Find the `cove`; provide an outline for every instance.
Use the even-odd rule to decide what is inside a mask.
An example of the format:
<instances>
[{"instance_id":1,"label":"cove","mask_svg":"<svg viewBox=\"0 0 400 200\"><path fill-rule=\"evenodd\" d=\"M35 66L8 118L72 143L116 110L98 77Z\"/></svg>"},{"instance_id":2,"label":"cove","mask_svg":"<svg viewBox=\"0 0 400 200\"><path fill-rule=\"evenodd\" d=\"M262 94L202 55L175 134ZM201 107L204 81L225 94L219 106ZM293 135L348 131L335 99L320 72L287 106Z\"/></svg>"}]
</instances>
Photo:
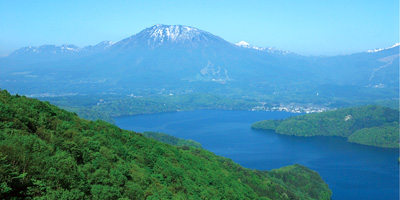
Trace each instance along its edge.
<instances>
[{"instance_id":1,"label":"cove","mask_svg":"<svg viewBox=\"0 0 400 200\"><path fill-rule=\"evenodd\" d=\"M398 149L387 149L347 143L345 138L333 137L313 137L309 138L280 135L272 131L268 132L249 129L252 123L258 121L266 119L283 119L297 114L282 112L259 112L215 110L197 110L199 111L178 112L128 116L115 118L116 123L120 128L139 132L150 131L161 132L181 138L194 140L201 143L204 148L217 154L231 159L244 167L262 170L268 170L298 163L318 172L333 192L332 199L336 200L399 199L399 180Z\"/></svg>"}]
</instances>

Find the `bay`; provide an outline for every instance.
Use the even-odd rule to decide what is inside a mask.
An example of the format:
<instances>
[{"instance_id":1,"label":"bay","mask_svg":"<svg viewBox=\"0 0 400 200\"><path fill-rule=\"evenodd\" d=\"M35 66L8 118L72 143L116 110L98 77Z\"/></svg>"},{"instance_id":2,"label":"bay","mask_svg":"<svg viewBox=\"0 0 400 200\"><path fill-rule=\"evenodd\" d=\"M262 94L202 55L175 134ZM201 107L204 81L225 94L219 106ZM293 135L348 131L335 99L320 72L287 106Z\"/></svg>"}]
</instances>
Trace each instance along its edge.
<instances>
[{"instance_id":1,"label":"bay","mask_svg":"<svg viewBox=\"0 0 400 200\"><path fill-rule=\"evenodd\" d=\"M161 132L181 138L194 140L201 143L204 148L217 154L231 159L243 166L249 168L263 170L269 170L298 163L318 172L333 191L332 199L337 200L395 199L399 199L399 169L398 160L399 154L398 149L388 149L348 143L345 138L335 137L299 137L280 135L270 131L260 131L250 129L251 123L266 119L282 119L299 114L280 112L261 112L214 110L197 110L199 111L178 112L128 116L115 118L116 123L120 128L140 132L148 131Z\"/></svg>"}]
</instances>

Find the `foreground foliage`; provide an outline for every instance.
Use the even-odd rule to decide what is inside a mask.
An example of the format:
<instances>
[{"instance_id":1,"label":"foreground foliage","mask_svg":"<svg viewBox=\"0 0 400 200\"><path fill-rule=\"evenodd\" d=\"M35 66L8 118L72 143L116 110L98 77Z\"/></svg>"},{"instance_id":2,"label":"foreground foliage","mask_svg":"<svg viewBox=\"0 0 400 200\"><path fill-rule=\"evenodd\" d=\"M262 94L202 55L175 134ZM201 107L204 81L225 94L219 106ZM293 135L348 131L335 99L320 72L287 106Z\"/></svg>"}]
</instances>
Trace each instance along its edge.
<instances>
[{"instance_id":1,"label":"foreground foliage","mask_svg":"<svg viewBox=\"0 0 400 200\"><path fill-rule=\"evenodd\" d=\"M0 94L0 199L14 198L19 199L330 199L331 193L328 187L317 173L301 166L297 165L270 172L246 169L226 158L221 157L202 149L187 147L177 147L144 137L142 134L124 130L103 121L89 121L81 119L74 113L62 110L45 102L18 96L12 96L4 89Z\"/></svg>"},{"instance_id":2,"label":"foreground foliage","mask_svg":"<svg viewBox=\"0 0 400 200\"><path fill-rule=\"evenodd\" d=\"M374 146L392 148L399 148L399 111L385 107L377 106L364 106L362 107L348 108L335 110L322 113L316 113L291 117L284 120L268 120L257 122L252 125L252 129L273 130L278 133L287 135L304 136L333 136L348 137L348 141L350 142Z\"/></svg>"}]
</instances>

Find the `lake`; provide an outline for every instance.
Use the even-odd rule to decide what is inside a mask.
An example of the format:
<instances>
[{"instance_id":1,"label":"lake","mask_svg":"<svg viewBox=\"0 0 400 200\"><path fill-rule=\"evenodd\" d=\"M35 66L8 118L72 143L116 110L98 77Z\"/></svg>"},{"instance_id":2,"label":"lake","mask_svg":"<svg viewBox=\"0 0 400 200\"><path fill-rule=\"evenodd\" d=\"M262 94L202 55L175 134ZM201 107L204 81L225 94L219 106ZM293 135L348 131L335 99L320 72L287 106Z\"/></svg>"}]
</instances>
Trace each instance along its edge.
<instances>
[{"instance_id":1,"label":"lake","mask_svg":"<svg viewBox=\"0 0 400 200\"><path fill-rule=\"evenodd\" d=\"M260 131L250 129L251 123L266 119L283 119L297 114L282 112L259 112L215 110L199 110L195 111L166 113L130 116L115 118L116 123L120 128L139 132L148 131L161 132L181 138L194 140L201 143L204 148L217 154L231 159L245 167L262 170L268 170L298 163L318 172L333 191L332 199L337 200L346 199L353 200L380 199L399 199L399 180L398 149L387 149L347 143L345 138L333 137L314 137L308 138L280 135L270 131Z\"/></svg>"}]
</instances>

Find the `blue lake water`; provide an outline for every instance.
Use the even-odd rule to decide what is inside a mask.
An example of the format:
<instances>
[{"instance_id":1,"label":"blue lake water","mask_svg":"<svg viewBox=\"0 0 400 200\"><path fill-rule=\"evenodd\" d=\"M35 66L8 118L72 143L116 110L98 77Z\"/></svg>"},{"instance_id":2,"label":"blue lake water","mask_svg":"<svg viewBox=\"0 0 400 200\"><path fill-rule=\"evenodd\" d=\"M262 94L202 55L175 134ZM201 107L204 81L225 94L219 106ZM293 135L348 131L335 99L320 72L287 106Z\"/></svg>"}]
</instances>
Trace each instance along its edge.
<instances>
[{"instance_id":1,"label":"blue lake water","mask_svg":"<svg viewBox=\"0 0 400 200\"><path fill-rule=\"evenodd\" d=\"M262 170L269 170L297 163L308 167L318 172L333 191L332 199L337 200L347 199L352 200L379 200L390 199L399 200L399 169L398 160L399 154L398 149L387 149L347 143L345 138L333 137L314 137L308 138L280 135L273 132L258 131L250 129L251 123L266 119L283 119L297 114L281 112L261 112L239 111L209 110L200 110L198 111L166 113L130 116L115 118L116 124L121 128L139 132L148 131L163 132L180 138L191 139L201 143L204 148L217 154L231 159L245 167Z\"/></svg>"}]
</instances>

